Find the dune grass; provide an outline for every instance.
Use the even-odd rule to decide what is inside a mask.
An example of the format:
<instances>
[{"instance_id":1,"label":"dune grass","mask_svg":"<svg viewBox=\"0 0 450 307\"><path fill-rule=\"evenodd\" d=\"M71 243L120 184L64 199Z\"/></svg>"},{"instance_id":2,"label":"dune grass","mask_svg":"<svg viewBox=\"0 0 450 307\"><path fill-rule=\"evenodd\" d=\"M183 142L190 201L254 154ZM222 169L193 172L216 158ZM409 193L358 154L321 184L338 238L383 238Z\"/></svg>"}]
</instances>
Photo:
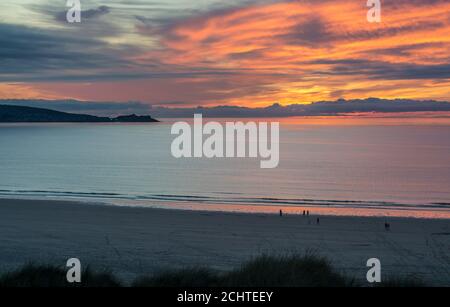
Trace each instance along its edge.
<instances>
[{"instance_id":1,"label":"dune grass","mask_svg":"<svg viewBox=\"0 0 450 307\"><path fill-rule=\"evenodd\" d=\"M187 287L191 286L204 287L287 287L341 287L350 286L354 284L352 280L337 273L328 262L325 258L310 256L297 256L296 255L275 257L271 256L261 256L247 262L237 269L227 272L218 272L210 269L202 268L198 268L184 269L172 271L165 271L150 277L137 279L132 286L141 287L150 287L154 286L171 287Z\"/></svg>"},{"instance_id":2,"label":"dune grass","mask_svg":"<svg viewBox=\"0 0 450 307\"><path fill-rule=\"evenodd\" d=\"M267 256L261 256L250 261L241 266L241 268L234 270L223 276L223 286L269 287L275 286L286 287L342 287L354 285L353 279L349 278L338 273L325 258L311 255L300 256L294 255L290 256L281 256L277 257Z\"/></svg>"},{"instance_id":3,"label":"dune grass","mask_svg":"<svg viewBox=\"0 0 450 307\"><path fill-rule=\"evenodd\" d=\"M353 279L335 270L327 259L312 255L305 255L271 256L263 255L246 262L234 270L222 272L207 268L201 268L197 267L163 271L149 276L142 276L137 278L130 284L134 287L351 287L368 286L368 284L360 284ZM97 272L87 268L82 272L82 282L70 284L66 280L66 268L47 265L29 264L20 269L0 275L0 287L118 287L127 285L119 280L110 272ZM413 287L426 286L423 282L416 278L408 277L398 278L392 277L375 286L382 287Z\"/></svg>"},{"instance_id":4,"label":"dune grass","mask_svg":"<svg viewBox=\"0 0 450 307\"><path fill-rule=\"evenodd\" d=\"M24 267L14 271L3 274L0 277L0 287L118 287L122 285L111 272L97 272L93 271L89 268L83 269L81 283L68 283L66 279L66 268L47 265L27 264Z\"/></svg>"}]
</instances>

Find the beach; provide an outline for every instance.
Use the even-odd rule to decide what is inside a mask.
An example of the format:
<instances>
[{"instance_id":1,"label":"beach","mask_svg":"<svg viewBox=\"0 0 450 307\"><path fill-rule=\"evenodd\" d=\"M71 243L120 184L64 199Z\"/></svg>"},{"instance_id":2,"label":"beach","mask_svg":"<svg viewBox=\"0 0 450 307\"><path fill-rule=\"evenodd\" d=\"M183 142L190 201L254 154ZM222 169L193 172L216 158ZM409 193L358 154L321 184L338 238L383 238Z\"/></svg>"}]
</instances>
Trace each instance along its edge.
<instances>
[{"instance_id":1,"label":"beach","mask_svg":"<svg viewBox=\"0 0 450 307\"><path fill-rule=\"evenodd\" d=\"M159 209L108 205L73 201L0 199L0 271L9 271L31 262L64 266L68 258L79 258L82 264L97 269L107 269L126 280L163 270L193 266L206 266L221 270L227 270L238 266L244 261L261 254L280 255L292 253L311 253L327 257L337 269L359 280L365 280L367 259L378 258L381 262L382 276L416 276L433 285L450 286L450 221L445 219L386 218L370 217L321 216L319 225L313 211L309 217L298 215L279 216L277 211L272 214L255 213L251 214ZM391 231L385 231L385 222L390 222Z\"/></svg>"}]
</instances>

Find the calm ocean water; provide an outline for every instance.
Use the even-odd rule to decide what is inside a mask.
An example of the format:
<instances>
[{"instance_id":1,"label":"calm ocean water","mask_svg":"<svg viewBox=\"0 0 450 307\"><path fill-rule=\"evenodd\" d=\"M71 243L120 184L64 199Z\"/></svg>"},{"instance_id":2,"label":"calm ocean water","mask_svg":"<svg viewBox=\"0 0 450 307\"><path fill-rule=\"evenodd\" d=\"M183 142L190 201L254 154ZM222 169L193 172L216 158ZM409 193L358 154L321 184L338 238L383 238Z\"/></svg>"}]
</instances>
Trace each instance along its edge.
<instances>
[{"instance_id":1,"label":"calm ocean water","mask_svg":"<svg viewBox=\"0 0 450 307\"><path fill-rule=\"evenodd\" d=\"M367 119L363 123L346 119L281 119L280 152L280 163L277 169L260 169L258 159L174 159L170 153L170 145L174 136L170 135L171 120L157 124L135 124L119 125L95 124L0 124L0 197L17 197L78 199L108 202L123 205L137 205L188 209L275 212L282 206L286 212L300 212L305 209L324 214L381 215L436 217L450 218L450 120L438 123L398 125L394 123Z\"/></svg>"}]
</instances>

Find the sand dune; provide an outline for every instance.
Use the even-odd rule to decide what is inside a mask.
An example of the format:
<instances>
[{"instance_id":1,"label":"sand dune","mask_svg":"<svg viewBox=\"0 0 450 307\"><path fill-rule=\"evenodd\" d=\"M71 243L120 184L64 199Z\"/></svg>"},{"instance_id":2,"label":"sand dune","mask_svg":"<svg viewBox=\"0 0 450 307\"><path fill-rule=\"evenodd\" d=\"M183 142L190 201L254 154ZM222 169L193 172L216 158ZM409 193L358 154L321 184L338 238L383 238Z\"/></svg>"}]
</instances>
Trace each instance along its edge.
<instances>
[{"instance_id":1,"label":"sand dune","mask_svg":"<svg viewBox=\"0 0 450 307\"><path fill-rule=\"evenodd\" d=\"M295 216L280 217L276 214L243 214L154 209L112 206L63 201L21 200L0 199L0 270L9 270L30 261L65 265L66 259L75 257L95 268L108 268L123 278L130 279L137 275L150 273L165 268L175 268L194 265L205 265L224 270L236 266L244 260L263 253L278 254L309 251L328 257L337 268L363 281L367 270L365 266L369 258L381 259L383 277L390 274L403 275L413 274L435 285L450 285L450 220L390 218L391 231L385 231L383 218L321 216L317 226L313 211L311 217Z\"/></svg>"}]
</instances>

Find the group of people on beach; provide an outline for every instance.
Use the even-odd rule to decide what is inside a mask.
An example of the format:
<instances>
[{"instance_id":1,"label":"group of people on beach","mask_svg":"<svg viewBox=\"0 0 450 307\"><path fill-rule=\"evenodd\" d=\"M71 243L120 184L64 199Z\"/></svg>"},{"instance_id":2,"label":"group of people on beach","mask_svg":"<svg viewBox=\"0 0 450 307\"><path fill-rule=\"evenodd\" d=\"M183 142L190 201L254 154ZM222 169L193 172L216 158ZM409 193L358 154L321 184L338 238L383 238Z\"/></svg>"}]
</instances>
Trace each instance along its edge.
<instances>
[{"instance_id":1,"label":"group of people on beach","mask_svg":"<svg viewBox=\"0 0 450 307\"><path fill-rule=\"evenodd\" d=\"M386 231L390 231L391 226L390 223L386 222L385 223L385 229ZM310 215L310 211L308 210L303 210L303 216L309 217ZM320 219L318 216L316 219L316 224L319 225L320 225ZM283 212L280 208L279 213L280 217L284 216L283 215ZM310 223L309 219L308 222Z\"/></svg>"},{"instance_id":2,"label":"group of people on beach","mask_svg":"<svg viewBox=\"0 0 450 307\"><path fill-rule=\"evenodd\" d=\"M305 216L309 217L310 215L310 211L308 210L303 210L303 216ZM316 222L317 225L321 224L320 223L320 219L321 218L317 217ZM279 213L281 218L283 216L283 212L280 208L280 210Z\"/></svg>"}]
</instances>

